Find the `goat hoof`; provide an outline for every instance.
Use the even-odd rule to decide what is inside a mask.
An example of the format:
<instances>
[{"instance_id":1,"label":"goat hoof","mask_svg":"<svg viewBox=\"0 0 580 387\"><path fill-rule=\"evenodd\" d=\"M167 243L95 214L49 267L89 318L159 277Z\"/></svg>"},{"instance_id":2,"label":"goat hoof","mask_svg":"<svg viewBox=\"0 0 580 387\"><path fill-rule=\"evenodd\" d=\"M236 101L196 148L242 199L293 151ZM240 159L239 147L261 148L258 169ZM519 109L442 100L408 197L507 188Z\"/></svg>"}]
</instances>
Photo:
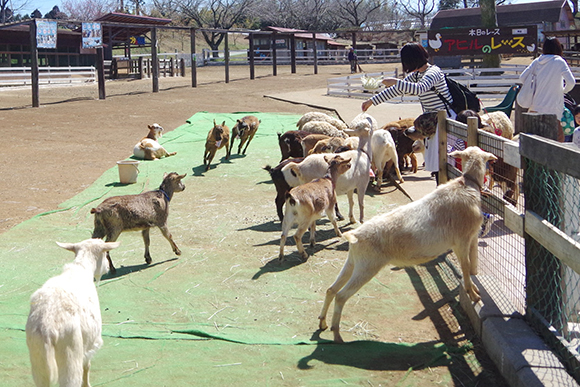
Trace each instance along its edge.
<instances>
[{"instance_id":1,"label":"goat hoof","mask_svg":"<svg viewBox=\"0 0 580 387\"><path fill-rule=\"evenodd\" d=\"M147 265L148 263L148 265L152 263L152 261L151 257L145 257L145 261Z\"/></svg>"},{"instance_id":2,"label":"goat hoof","mask_svg":"<svg viewBox=\"0 0 580 387\"><path fill-rule=\"evenodd\" d=\"M326 330L328 327L327 323L326 322L326 318L319 318L320 320L319 325L319 329L322 331Z\"/></svg>"},{"instance_id":3,"label":"goat hoof","mask_svg":"<svg viewBox=\"0 0 580 387\"><path fill-rule=\"evenodd\" d=\"M173 252L178 256L182 255L181 254L181 251L178 249Z\"/></svg>"}]
</instances>

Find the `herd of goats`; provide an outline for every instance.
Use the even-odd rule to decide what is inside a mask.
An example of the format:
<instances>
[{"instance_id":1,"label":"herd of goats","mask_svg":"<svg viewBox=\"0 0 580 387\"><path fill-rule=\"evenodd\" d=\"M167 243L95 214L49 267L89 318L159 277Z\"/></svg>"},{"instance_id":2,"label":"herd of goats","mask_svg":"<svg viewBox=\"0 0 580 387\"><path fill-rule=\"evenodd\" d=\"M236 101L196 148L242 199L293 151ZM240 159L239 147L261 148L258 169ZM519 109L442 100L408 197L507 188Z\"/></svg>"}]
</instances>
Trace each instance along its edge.
<instances>
[{"instance_id":1,"label":"herd of goats","mask_svg":"<svg viewBox=\"0 0 580 387\"><path fill-rule=\"evenodd\" d=\"M277 190L276 205L282 224L279 260L284 260L284 245L290 229L298 225L294 237L301 259L309 257L302 244L303 234L309 229L310 245L314 246L316 220L325 213L331 221L337 236L341 236L349 242L348 258L334 283L328 288L319 319L319 329L327 329L326 315L333 300L334 306L331 327L335 342L343 342L339 327L344 303L388 264L403 267L425 263L451 250L455 252L461 267L465 289L473 302L480 301L479 291L469 277L477 273L477 241L482 222L480 194L484 181L487 162L497 160L494 155L475 147L454 151L449 156L462 159L462 175L439 187L420 199L364 221L364 196L372 175L380 191L384 174L390 178L390 170L394 169L397 180L403 182L400 170L408 157L411 161L412 170L416 171L417 161L413 154L421 150L420 144L426 133L425 124L436 125L436 113L390 123L380 129L374 117L362 112L349 125L324 113L312 112L304 115L297 124L298 129L278 135L282 159L279 165L265 168L270 174ZM107 272L116 273L109 252L119 246L117 239L122 232L128 230L141 230L145 246L145 262L151 264L149 228L157 226L177 256L181 254L167 226L169 204L174 194L185 189L182 179L186 176L174 172L165 174L159 189L139 194L110 197L90 211L94 216L93 238L77 243L57 243L62 247L75 253L74 261L65 265L62 274L50 279L31 296L30 312L26 325L26 340L29 350L33 378L37 386L47 386L57 382L62 386L89 386L90 359L103 343L101 336L101 312L95 283ZM238 153L245 153L260 124L258 117L249 115L238 120L231 131L225 124L214 124L207 137L203 160L207 171L218 149L226 148L226 160L230 155L236 138L240 139ZM149 134L134 146L135 157L151 160L172 155L157 142L164 130L160 125L149 125ZM358 198L360 226L342 234L335 220L343 218L337 207L336 195L347 194L349 202L349 221L356 224L353 212L355 191Z\"/></svg>"}]
</instances>

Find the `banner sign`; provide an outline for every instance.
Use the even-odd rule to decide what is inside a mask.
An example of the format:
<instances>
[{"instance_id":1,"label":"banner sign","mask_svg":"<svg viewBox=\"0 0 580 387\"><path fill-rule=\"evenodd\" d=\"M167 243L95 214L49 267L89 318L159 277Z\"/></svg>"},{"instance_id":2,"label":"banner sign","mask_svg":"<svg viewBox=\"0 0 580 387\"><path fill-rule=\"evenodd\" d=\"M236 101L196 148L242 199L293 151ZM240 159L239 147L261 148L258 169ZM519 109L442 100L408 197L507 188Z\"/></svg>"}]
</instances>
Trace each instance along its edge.
<instances>
[{"instance_id":1,"label":"banner sign","mask_svg":"<svg viewBox=\"0 0 580 387\"><path fill-rule=\"evenodd\" d=\"M57 46L57 21L52 21L36 20L36 39L38 48L44 48L55 49Z\"/></svg>"},{"instance_id":2,"label":"banner sign","mask_svg":"<svg viewBox=\"0 0 580 387\"><path fill-rule=\"evenodd\" d=\"M102 31L100 23L90 22L82 22L82 48L97 48L102 46Z\"/></svg>"},{"instance_id":3,"label":"banner sign","mask_svg":"<svg viewBox=\"0 0 580 387\"><path fill-rule=\"evenodd\" d=\"M427 35L426 48L431 56L446 55L444 56L465 55L498 54L523 54L534 55L538 47L537 25L530 25L528 26L488 28L460 28L433 30L428 30Z\"/></svg>"},{"instance_id":4,"label":"banner sign","mask_svg":"<svg viewBox=\"0 0 580 387\"><path fill-rule=\"evenodd\" d=\"M141 45L139 46L145 45L145 37L143 36L132 36L129 38L130 44L137 45Z\"/></svg>"}]
</instances>

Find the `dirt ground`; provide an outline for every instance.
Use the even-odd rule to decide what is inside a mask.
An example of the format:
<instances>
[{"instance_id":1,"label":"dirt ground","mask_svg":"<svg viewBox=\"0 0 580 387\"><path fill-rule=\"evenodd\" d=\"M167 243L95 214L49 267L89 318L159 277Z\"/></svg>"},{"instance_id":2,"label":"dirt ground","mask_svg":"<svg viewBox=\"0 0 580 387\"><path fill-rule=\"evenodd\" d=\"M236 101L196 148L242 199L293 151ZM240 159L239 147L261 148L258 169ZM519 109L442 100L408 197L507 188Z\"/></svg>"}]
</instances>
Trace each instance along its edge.
<instances>
[{"instance_id":1,"label":"dirt ground","mask_svg":"<svg viewBox=\"0 0 580 387\"><path fill-rule=\"evenodd\" d=\"M289 67L278 67L278 76L272 76L272 67L258 67L255 80L250 80L248 68L242 67L230 67L230 83L224 83L224 67L198 68L198 88L191 88L191 78L160 78L160 93L152 93L151 80L111 81L106 83L107 99L99 100L96 85L75 87L41 88L40 97L41 108L31 108L30 89L0 90L0 121L9 140L3 154L4 165L0 172L0 179L3 188L0 203L0 233L5 231L37 214L57 209L59 205L81 192L91 185L106 171L113 167L110 160L122 160L130 156L133 146L147 131L147 125L156 122L169 131L180 126L195 113L204 111L225 113L240 112L288 113L301 114L314 109L310 106L290 103L263 97L267 94L325 88L328 78L349 75L348 65L336 66L319 66L316 76L311 67L298 67L297 74L291 74ZM450 367L452 381L448 385L477 385L479 381L503 387L504 382L465 321L458 322L454 292L444 295L445 301L440 300L441 285L433 286L433 296L423 286L416 285L414 290L410 290L409 300L417 297L425 309L412 319L403 313L392 326L403 327L412 320L415 330L419 320L422 329L408 332L404 329L396 330L397 337L383 336L394 341L404 339L409 343L424 342L429 338L447 343L463 343L470 339L475 345L474 350L465 356L457 356ZM386 275L410 276L411 280L417 282L417 270L425 272L433 269L419 268L408 273L387 271ZM364 65L366 72L391 71L396 65ZM393 334L388 326L381 326L381 334ZM466 372L478 376L467 382ZM269 265L265 263L259 273L268 271ZM432 313L439 318L425 318ZM231 252L223 251L231 259ZM377 288L385 287L379 282ZM274 274L282 269L276 268Z\"/></svg>"},{"instance_id":2,"label":"dirt ground","mask_svg":"<svg viewBox=\"0 0 580 387\"><path fill-rule=\"evenodd\" d=\"M131 155L133 145L146 134L148 124L159 123L168 131L175 129L198 111L221 112L253 111L268 112L283 112L301 114L314 109L310 107L264 98L265 93L320 88L324 88L328 78L343 76L349 73L347 65L337 66L318 66L318 74L313 74L313 67L299 66L295 75L288 66L278 66L277 76L272 76L272 68L268 66L257 67L254 80L250 80L248 67L230 66L229 83L225 83L225 67L204 67L198 69L197 88L191 88L191 77L159 78L160 92L152 93L151 79L110 81L106 83L107 98L99 101L97 85L40 88L40 108L33 108L30 88L0 90L0 121L9 145L3 151L3 166L0 170L2 189L0 204L0 233L37 214L55 209L61 203L83 190L111 166L110 159L122 160ZM384 71L389 65L366 65L365 72Z\"/></svg>"}]
</instances>

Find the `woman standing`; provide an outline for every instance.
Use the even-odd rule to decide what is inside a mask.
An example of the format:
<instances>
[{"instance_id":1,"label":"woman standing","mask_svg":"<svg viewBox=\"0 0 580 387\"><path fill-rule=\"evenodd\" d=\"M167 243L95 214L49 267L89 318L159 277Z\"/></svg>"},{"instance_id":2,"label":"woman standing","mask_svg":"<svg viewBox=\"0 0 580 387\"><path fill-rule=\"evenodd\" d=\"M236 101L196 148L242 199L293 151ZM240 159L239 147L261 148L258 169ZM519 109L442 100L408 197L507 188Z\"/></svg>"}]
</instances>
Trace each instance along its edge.
<instances>
[{"instance_id":1,"label":"woman standing","mask_svg":"<svg viewBox=\"0 0 580 387\"><path fill-rule=\"evenodd\" d=\"M402 80L391 77L384 78L382 82L387 88L378 94L363 102L362 108L363 113L372 105L378 105L400 95L407 94L418 96L424 112L432 112L446 109L445 104L438 95L437 92L448 101L453 101L447 86L444 75L439 67L428 63L429 55L424 47L416 43L409 43L402 47L400 54L403 71L408 75ZM425 139L425 169L433 174L438 182L439 159L438 154L438 131L432 137ZM456 115L453 111L449 111L449 115Z\"/></svg>"},{"instance_id":2,"label":"woman standing","mask_svg":"<svg viewBox=\"0 0 580 387\"><path fill-rule=\"evenodd\" d=\"M554 37L546 37L543 46L543 54L537 58L524 70L520 76L520 83L522 83L522 89L528 85L534 80L535 84L535 90L529 106L524 106L520 103L521 107L528 108L528 112L532 112L544 114L555 114L559 122L562 118L564 107L564 94L572 90L575 84L575 79L571 71L566 62L562 57L563 49L559 41ZM558 136L559 141L564 141L564 137L561 125L560 126Z\"/></svg>"}]
</instances>

